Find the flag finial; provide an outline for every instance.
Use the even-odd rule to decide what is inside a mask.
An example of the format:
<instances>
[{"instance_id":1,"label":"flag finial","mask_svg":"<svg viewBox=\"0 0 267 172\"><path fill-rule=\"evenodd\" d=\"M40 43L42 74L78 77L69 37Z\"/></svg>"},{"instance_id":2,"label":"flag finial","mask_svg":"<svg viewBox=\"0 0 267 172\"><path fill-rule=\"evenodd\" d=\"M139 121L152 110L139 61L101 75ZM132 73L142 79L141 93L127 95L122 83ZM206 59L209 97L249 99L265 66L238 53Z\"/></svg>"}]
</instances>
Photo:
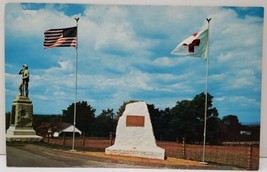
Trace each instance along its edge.
<instances>
[{"instance_id":1,"label":"flag finial","mask_svg":"<svg viewBox=\"0 0 267 172\"><path fill-rule=\"evenodd\" d=\"M79 20L79 18L75 18L76 22L80 21Z\"/></svg>"}]
</instances>

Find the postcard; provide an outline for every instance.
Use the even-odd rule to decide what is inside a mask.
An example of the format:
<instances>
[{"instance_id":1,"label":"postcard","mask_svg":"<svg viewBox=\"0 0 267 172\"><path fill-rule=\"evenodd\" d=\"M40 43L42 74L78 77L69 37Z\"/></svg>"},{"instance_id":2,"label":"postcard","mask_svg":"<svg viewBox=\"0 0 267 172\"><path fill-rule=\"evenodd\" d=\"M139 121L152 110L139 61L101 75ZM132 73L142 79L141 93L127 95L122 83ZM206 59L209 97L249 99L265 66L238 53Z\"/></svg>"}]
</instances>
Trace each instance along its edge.
<instances>
[{"instance_id":1,"label":"postcard","mask_svg":"<svg viewBox=\"0 0 267 172\"><path fill-rule=\"evenodd\" d=\"M4 21L5 66L6 152L8 167L59 167L165 169L257 170L259 166L259 158L262 68L264 7L258 6L197 6L137 4L51 3L6 3Z\"/></svg>"}]
</instances>

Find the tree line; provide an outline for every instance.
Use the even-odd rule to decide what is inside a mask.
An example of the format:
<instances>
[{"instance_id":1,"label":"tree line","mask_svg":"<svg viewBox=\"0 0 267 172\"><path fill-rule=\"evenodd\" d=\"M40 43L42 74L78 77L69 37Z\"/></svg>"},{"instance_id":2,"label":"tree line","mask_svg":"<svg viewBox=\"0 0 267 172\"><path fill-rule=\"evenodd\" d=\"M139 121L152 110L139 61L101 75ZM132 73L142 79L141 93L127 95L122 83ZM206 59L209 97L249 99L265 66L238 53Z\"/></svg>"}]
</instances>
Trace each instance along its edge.
<instances>
[{"instance_id":1,"label":"tree line","mask_svg":"<svg viewBox=\"0 0 267 172\"><path fill-rule=\"evenodd\" d=\"M157 140L180 141L185 139L187 143L201 143L203 140L204 116L205 106L204 108L205 98L205 93L200 93L191 100L187 100L177 101L174 107L161 110L153 104L147 104L148 109L150 116L154 134ZM208 144L219 144L225 141L259 141L259 126L247 126L241 125L237 116L230 114L220 119L218 111L213 105L212 102L213 97L209 93L207 96L207 126L206 139ZM108 137L111 132L115 133L118 120L125 108L126 104L138 101L136 100L124 101L116 113L111 109L102 110L100 114L96 116L96 110L86 101L81 101L76 103L77 108L76 115L76 127L83 132L84 136ZM35 129L40 131L47 132L43 130L49 126L64 122L69 123L73 123L74 104L73 103L63 110L61 115L46 116L40 115L34 115L33 122ZM239 133L242 131L250 131L250 135L247 135L247 132Z\"/></svg>"}]
</instances>

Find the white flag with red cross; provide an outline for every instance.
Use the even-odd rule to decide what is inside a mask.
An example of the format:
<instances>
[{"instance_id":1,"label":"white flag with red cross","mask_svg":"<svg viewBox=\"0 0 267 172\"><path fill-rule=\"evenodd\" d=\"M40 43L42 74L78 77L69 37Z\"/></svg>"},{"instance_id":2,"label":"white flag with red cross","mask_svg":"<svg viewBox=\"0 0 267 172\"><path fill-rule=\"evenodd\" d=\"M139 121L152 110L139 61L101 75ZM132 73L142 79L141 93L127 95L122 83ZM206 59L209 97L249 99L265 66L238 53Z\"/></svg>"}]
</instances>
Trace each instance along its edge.
<instances>
[{"instance_id":1,"label":"white flag with red cross","mask_svg":"<svg viewBox=\"0 0 267 172\"><path fill-rule=\"evenodd\" d=\"M192 34L191 36L184 40L179 44L176 47L171 53L171 54L183 56L188 56L201 57L205 59L207 59L208 53L208 28L203 30L202 30L199 32Z\"/></svg>"}]
</instances>

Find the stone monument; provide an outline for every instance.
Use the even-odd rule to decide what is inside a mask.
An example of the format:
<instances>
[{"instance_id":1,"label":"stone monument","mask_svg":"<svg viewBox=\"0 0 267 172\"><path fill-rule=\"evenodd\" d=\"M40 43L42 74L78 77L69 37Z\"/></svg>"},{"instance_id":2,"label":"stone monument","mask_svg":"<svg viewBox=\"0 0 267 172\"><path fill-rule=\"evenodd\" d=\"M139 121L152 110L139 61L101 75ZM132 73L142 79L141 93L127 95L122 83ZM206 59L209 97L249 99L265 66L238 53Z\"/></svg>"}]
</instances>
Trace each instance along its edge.
<instances>
[{"instance_id":1,"label":"stone monument","mask_svg":"<svg viewBox=\"0 0 267 172\"><path fill-rule=\"evenodd\" d=\"M151 122L150 117L147 106L145 102L136 102L134 103L127 104L122 116L119 119L116 131L116 137L114 145L111 146L105 149L105 154L122 155L147 158L165 160L165 150L161 148L156 145L156 141L154 136Z\"/></svg>"},{"instance_id":2,"label":"stone monument","mask_svg":"<svg viewBox=\"0 0 267 172\"><path fill-rule=\"evenodd\" d=\"M33 108L32 102L28 97L28 88L26 88L21 88L25 86L24 82L26 81L22 81L23 85L22 83L19 88L20 89L20 93L13 102L12 105L10 120L10 125L7 131L6 136L6 141L10 142L12 141L29 142L34 141L38 141L42 140L42 136L37 136L32 126L32 122ZM27 65L23 65L24 69L26 67L28 69ZM21 93L23 89L27 93ZM28 74L27 78L29 79L29 75ZM22 80L25 80L25 78L22 78ZM28 87L28 83L27 82L27 87Z\"/></svg>"}]
</instances>

